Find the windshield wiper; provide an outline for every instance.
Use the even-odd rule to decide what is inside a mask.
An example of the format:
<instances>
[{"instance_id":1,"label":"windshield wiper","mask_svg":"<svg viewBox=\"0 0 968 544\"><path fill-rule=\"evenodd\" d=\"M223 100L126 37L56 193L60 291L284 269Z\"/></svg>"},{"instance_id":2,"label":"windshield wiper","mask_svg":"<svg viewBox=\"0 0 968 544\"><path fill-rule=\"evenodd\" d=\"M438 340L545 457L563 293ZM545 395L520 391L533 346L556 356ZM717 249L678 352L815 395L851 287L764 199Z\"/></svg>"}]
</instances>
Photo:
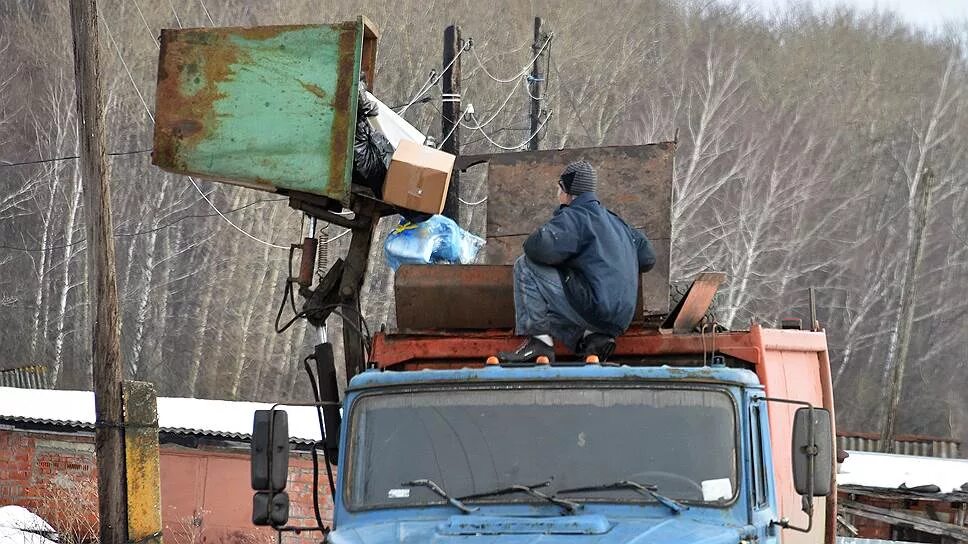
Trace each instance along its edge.
<instances>
[{"instance_id":1,"label":"windshield wiper","mask_svg":"<svg viewBox=\"0 0 968 544\"><path fill-rule=\"evenodd\" d=\"M536 490L551 485L551 479L543 482L533 485L513 484L509 486L485 492L464 496L459 499L463 501L510 494L517 493L523 493L556 505L560 507L569 514L574 514L581 508L581 504L576 502L558 498L552 495L547 495Z\"/></svg>"},{"instance_id":2,"label":"windshield wiper","mask_svg":"<svg viewBox=\"0 0 968 544\"><path fill-rule=\"evenodd\" d=\"M426 487L436 494L445 499L448 503L462 511L465 514L469 514L478 510L478 508L472 508L465 505L458 499L450 496L443 488L433 481L428 479L418 479L401 484L406 487Z\"/></svg>"},{"instance_id":3,"label":"windshield wiper","mask_svg":"<svg viewBox=\"0 0 968 544\"><path fill-rule=\"evenodd\" d=\"M627 489L632 490L642 495L650 497L671 510L676 514L688 509L688 507L676 501L657 492L658 488L655 484L640 484L636 482L628 480L624 480L613 483L592 486L578 487L558 490L558 493L566 493L590 491L601 491L619 489Z\"/></svg>"}]
</instances>

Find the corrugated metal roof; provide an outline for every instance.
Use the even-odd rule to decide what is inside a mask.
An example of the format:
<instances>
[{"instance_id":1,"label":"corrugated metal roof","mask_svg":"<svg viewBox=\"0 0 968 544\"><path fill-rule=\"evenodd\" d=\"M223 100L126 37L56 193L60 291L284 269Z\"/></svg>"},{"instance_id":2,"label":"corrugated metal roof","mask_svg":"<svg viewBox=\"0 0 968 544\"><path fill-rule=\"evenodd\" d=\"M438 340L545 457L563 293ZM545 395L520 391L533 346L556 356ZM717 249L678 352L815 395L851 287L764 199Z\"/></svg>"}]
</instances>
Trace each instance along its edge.
<instances>
[{"instance_id":1,"label":"corrugated metal roof","mask_svg":"<svg viewBox=\"0 0 968 544\"><path fill-rule=\"evenodd\" d=\"M0 415L0 423L24 423L33 426L66 427L80 431L95 431L94 423L82 423L74 421L68 421L32 418ZM243 442L249 442L252 433L240 433L205 431L203 430L160 427L158 432L195 437L204 437L225 440L231 440ZM310 444L314 441L291 436L292 443Z\"/></svg>"},{"instance_id":2,"label":"corrugated metal roof","mask_svg":"<svg viewBox=\"0 0 968 544\"><path fill-rule=\"evenodd\" d=\"M268 409L273 405L264 403L169 397L158 397L159 431L175 434L245 441L250 440L252 421L255 410ZM93 393L88 391L38 390L0 387L0 421L27 423L38 425L62 426L83 430L93 430L95 419ZM296 443L309 443L320 438L317 414L313 407L283 407L288 414L290 436Z\"/></svg>"},{"instance_id":3,"label":"corrugated metal roof","mask_svg":"<svg viewBox=\"0 0 968 544\"><path fill-rule=\"evenodd\" d=\"M12 387L32 389L50 389L51 385L45 367L38 365L20 367L0 370L0 387Z\"/></svg>"},{"instance_id":4,"label":"corrugated metal roof","mask_svg":"<svg viewBox=\"0 0 968 544\"><path fill-rule=\"evenodd\" d=\"M898 435L894 442L894 454L944 458L960 458L960 441L953 438L913 435ZM870 452L880 452L880 435L873 433L842 433L838 432L837 445L839 449Z\"/></svg>"},{"instance_id":5,"label":"corrugated metal roof","mask_svg":"<svg viewBox=\"0 0 968 544\"><path fill-rule=\"evenodd\" d=\"M838 537L836 539L837 544L919 544L917 543L913 543L906 541L873 539L849 537Z\"/></svg>"}]
</instances>

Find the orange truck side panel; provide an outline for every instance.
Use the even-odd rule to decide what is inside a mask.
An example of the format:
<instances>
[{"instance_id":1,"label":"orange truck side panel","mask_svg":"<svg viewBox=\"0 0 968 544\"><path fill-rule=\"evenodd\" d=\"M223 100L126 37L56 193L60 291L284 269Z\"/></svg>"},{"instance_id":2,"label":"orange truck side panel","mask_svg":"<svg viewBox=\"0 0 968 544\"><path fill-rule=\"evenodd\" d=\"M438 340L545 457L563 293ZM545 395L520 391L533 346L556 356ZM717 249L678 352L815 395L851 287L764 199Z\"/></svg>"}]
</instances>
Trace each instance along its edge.
<instances>
[{"instance_id":1,"label":"orange truck side panel","mask_svg":"<svg viewBox=\"0 0 968 544\"><path fill-rule=\"evenodd\" d=\"M829 391L829 364L824 333L768 329L755 326L750 331L755 343L762 346L763 360L755 367L769 397L803 401L832 410L832 395ZM801 508L801 497L795 493L792 477L792 455L791 448L792 422L797 405L768 403L771 431L773 459L780 513L795 525L803 527L807 525L807 517ZM814 525L809 534L784 529L783 542L797 544L804 543L833 542L835 525L835 494L830 498L818 498L814 500Z\"/></svg>"}]
</instances>

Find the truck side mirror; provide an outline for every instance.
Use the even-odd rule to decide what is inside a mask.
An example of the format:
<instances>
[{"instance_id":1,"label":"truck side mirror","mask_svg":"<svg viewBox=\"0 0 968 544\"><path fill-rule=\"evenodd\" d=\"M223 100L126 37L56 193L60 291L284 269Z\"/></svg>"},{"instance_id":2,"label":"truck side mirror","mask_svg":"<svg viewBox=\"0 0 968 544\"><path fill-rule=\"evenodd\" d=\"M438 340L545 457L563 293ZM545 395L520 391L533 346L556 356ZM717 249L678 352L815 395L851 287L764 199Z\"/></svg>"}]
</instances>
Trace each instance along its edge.
<instances>
[{"instance_id":1,"label":"truck side mirror","mask_svg":"<svg viewBox=\"0 0 968 544\"><path fill-rule=\"evenodd\" d=\"M257 525L282 526L288 521L289 500L287 494L283 492L286 486L288 474L289 444L287 412L280 410L256 410L254 416L250 451L251 455L251 486L256 492L253 501L253 522Z\"/></svg>"},{"instance_id":2,"label":"truck side mirror","mask_svg":"<svg viewBox=\"0 0 968 544\"><path fill-rule=\"evenodd\" d=\"M253 500L253 513L252 520L254 525L278 527L284 526L288 520L289 510L289 498L286 492L275 493L268 491L260 491L255 493Z\"/></svg>"},{"instance_id":3,"label":"truck side mirror","mask_svg":"<svg viewBox=\"0 0 968 544\"><path fill-rule=\"evenodd\" d=\"M794 486L797 493L808 498L826 496L831 494L833 442L830 412L824 408L802 407L795 412L792 434L792 463Z\"/></svg>"}]
</instances>

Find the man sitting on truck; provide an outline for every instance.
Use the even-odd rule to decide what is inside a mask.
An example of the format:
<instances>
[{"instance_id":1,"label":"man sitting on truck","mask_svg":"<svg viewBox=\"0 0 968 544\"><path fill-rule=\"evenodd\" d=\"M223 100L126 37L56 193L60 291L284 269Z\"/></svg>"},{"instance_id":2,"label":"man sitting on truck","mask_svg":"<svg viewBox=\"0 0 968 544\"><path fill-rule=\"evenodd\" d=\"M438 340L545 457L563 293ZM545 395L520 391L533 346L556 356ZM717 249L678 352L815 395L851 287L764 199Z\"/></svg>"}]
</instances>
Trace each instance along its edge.
<instances>
[{"instance_id":1,"label":"man sitting on truck","mask_svg":"<svg viewBox=\"0 0 968 544\"><path fill-rule=\"evenodd\" d=\"M625 332L632 320L637 299L640 272L647 272L655 265L655 255L650 240L603 206L596 195L597 175L591 164L583 160L568 164L558 180L558 208L551 219L528 237L523 246L524 254L514 263L514 291L516 334L530 336L515 352L498 354L504 362L529 362L543 356L554 362L554 340L562 342L580 356L597 355L603 362L614 350L615 338Z\"/></svg>"}]
</instances>

